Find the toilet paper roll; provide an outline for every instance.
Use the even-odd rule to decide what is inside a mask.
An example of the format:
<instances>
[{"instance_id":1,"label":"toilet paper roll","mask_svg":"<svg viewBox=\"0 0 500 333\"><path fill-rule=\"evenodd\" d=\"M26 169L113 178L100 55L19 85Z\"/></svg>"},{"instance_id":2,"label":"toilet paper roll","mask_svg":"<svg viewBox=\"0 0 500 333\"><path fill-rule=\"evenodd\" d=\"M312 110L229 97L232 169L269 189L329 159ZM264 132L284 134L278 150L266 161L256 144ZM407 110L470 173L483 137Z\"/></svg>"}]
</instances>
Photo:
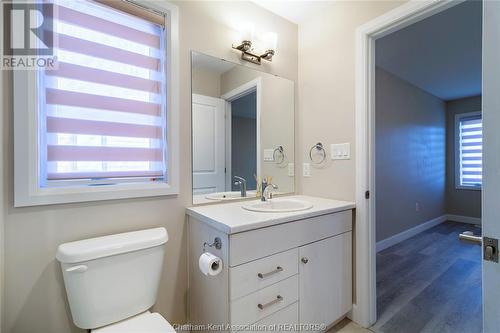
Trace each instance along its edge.
<instances>
[{"instance_id":1,"label":"toilet paper roll","mask_svg":"<svg viewBox=\"0 0 500 333\"><path fill-rule=\"evenodd\" d=\"M213 276L218 275L222 270L223 264L222 259L208 252L205 252L200 256L199 261L199 268L200 270L203 274L209 276L207 275Z\"/></svg>"}]
</instances>

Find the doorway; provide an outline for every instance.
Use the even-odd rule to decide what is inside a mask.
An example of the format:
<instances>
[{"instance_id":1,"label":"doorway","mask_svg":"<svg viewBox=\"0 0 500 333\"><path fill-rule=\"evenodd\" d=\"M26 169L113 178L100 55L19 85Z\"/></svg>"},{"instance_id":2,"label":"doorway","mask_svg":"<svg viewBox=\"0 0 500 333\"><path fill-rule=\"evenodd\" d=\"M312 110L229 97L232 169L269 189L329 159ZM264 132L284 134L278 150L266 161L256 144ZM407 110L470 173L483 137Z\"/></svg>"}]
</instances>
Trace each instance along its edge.
<instances>
[{"instance_id":1,"label":"doorway","mask_svg":"<svg viewBox=\"0 0 500 333\"><path fill-rule=\"evenodd\" d=\"M377 285L376 274L377 250L376 225L377 210L376 157L376 100L375 96L376 84L376 41L382 38L449 9L465 2L420 3L413 2L404 5L360 27L357 33L357 76L356 85L357 171L357 190L356 199L357 203L356 220L356 302L352 315L353 320L367 327L372 326L377 320ZM442 234L456 234L449 239L457 237L461 230L446 231L444 227L462 226L462 224L454 225L446 225L441 218L431 222L442 228ZM485 308L484 323L485 332L489 322L496 321L493 317L487 317L487 308ZM483 88L488 83L497 82L492 73L489 78L483 78ZM483 58L489 48L489 54L498 54L495 48L484 46L483 51ZM498 37L493 30L493 21L490 21L491 30L487 33L483 31L483 38L488 35ZM482 106L483 116L493 109L487 110L484 90ZM471 246L472 252L477 252L481 263L481 246ZM487 163L486 158L482 177L487 185ZM424 208L413 202L412 210L424 210L429 207ZM497 105L493 95L488 95L490 105ZM401 196L405 196L407 188L403 187L397 192ZM483 268L483 279L486 273L484 267L491 267L488 263L480 264ZM488 220L483 216L483 227L489 228ZM392 153L391 147L384 147L388 154ZM413 230L414 235L421 234L422 230ZM416 313L410 311L409 318L416 317ZM488 215L483 201L483 215ZM459 288L450 288L454 292L460 292ZM479 229L469 228L479 234ZM488 26L486 14L484 26ZM485 193L486 184L483 188L483 200ZM443 32L439 30L432 33L438 34ZM486 2L483 6L492 6ZM484 302L488 304L487 295ZM412 239L408 236L405 240ZM458 221L461 223L470 221ZM416 331L426 331L422 329ZM426 309L425 305L421 308ZM494 136L493 132L489 134Z\"/></svg>"},{"instance_id":2,"label":"doorway","mask_svg":"<svg viewBox=\"0 0 500 333\"><path fill-rule=\"evenodd\" d=\"M228 110L226 110L226 147L228 156L225 158L232 163L226 163L226 172L233 180L236 177L241 177L247 180L247 190L256 190L257 186L255 176L257 168L257 95L256 90L253 89L246 94L239 96L231 101ZM226 184L226 191L239 191L239 184L229 181Z\"/></svg>"},{"instance_id":3,"label":"doorway","mask_svg":"<svg viewBox=\"0 0 500 333\"><path fill-rule=\"evenodd\" d=\"M470 241L481 235L482 137L481 87L482 27L482 1L465 1L453 7L387 35L375 41L375 187L374 192L377 253L376 257L377 279L377 321L371 329L376 332L394 333L401 332L482 332L481 269L481 248Z\"/></svg>"}]
</instances>

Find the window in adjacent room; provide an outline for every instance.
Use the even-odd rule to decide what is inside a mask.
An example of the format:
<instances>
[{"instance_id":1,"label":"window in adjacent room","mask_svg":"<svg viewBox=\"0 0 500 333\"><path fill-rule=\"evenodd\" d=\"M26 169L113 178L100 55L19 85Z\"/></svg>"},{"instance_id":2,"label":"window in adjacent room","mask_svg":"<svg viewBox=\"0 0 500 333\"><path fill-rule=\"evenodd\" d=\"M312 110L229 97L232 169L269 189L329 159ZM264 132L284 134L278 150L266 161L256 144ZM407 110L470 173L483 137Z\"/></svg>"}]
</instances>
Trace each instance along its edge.
<instances>
[{"instance_id":1,"label":"window in adjacent room","mask_svg":"<svg viewBox=\"0 0 500 333\"><path fill-rule=\"evenodd\" d=\"M457 114L455 123L456 133L456 166L455 170L456 174L456 187L460 189L481 189L482 181L482 119L481 112L472 112L472 113Z\"/></svg>"}]
</instances>

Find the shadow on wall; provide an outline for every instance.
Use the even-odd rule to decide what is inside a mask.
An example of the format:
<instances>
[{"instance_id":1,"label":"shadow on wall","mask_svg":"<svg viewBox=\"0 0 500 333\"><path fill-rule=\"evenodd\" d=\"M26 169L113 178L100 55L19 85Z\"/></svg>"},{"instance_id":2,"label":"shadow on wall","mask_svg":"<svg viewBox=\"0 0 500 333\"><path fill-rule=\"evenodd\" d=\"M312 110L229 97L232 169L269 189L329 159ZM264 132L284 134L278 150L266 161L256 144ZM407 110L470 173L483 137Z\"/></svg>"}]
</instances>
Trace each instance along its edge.
<instances>
[{"instance_id":1,"label":"shadow on wall","mask_svg":"<svg viewBox=\"0 0 500 333\"><path fill-rule=\"evenodd\" d=\"M437 217L445 214L446 147L445 142L446 125L445 104L442 100L393 75L377 66L376 73L376 202L377 207L376 218L376 227L377 241L385 239Z\"/></svg>"},{"instance_id":2,"label":"shadow on wall","mask_svg":"<svg viewBox=\"0 0 500 333\"><path fill-rule=\"evenodd\" d=\"M29 313L36 314L36 317L31 319L36 321L36 326L37 332L70 333L80 333L85 331L76 327L72 322L70 309L66 299L66 294L61 269L57 260L53 260L49 264L36 280L28 295L28 298L23 302L23 306L18 313ZM20 333L33 332L33 322L27 320L21 316L15 319L9 333ZM47 301L56 294L62 299L65 305L65 309L67 316L58 323L62 324L64 320L65 329L64 327L55 328L50 319L60 315L60 305ZM55 285L51 282L54 280L58 281Z\"/></svg>"}]
</instances>

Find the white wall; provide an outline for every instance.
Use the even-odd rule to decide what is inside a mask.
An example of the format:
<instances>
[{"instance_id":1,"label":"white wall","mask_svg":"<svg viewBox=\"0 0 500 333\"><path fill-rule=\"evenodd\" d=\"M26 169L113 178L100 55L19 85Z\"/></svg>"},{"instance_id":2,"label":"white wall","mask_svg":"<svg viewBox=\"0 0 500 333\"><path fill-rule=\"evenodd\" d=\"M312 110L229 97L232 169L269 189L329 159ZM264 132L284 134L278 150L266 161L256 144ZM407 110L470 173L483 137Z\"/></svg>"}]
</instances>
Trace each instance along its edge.
<instances>
[{"instance_id":1,"label":"white wall","mask_svg":"<svg viewBox=\"0 0 500 333\"><path fill-rule=\"evenodd\" d=\"M192 68L192 90L193 94L203 95L218 98L220 98L221 94L220 89L220 83L221 77L219 74L200 68Z\"/></svg>"},{"instance_id":2,"label":"white wall","mask_svg":"<svg viewBox=\"0 0 500 333\"><path fill-rule=\"evenodd\" d=\"M299 190L305 194L348 200L355 200L355 104L354 100L355 60L355 29L360 25L402 4L405 1L332 1L329 10L325 9L315 17L299 26L299 115L297 124L298 130L298 161ZM322 168L312 168L312 178L301 178L301 163L309 160L308 153L311 146L319 141L328 146L332 143L351 142L351 159L347 161L335 161Z\"/></svg>"},{"instance_id":3,"label":"white wall","mask_svg":"<svg viewBox=\"0 0 500 333\"><path fill-rule=\"evenodd\" d=\"M0 217L4 217L5 231L5 257L5 275L4 304L3 333L57 333L82 332L72 324L59 265L54 258L57 245L61 243L91 237L164 225L168 230L170 238L166 248L163 276L157 303L155 308L172 323L183 323L186 319L187 267L185 215L185 208L191 205L191 133L190 50L196 50L239 63L239 54L230 48L234 35L233 24L241 20L253 22L264 30L277 32L279 39L279 53L272 63L266 63L258 68L297 81L297 26L249 2L199 2L183 1L178 3L180 12L180 146L185 148L180 153L180 196L170 198L162 197L22 208L13 208L13 123L11 90L12 76L7 70L1 73L5 81L0 122L0 135L5 153L1 155L0 202L4 204Z\"/></svg>"}]
</instances>

